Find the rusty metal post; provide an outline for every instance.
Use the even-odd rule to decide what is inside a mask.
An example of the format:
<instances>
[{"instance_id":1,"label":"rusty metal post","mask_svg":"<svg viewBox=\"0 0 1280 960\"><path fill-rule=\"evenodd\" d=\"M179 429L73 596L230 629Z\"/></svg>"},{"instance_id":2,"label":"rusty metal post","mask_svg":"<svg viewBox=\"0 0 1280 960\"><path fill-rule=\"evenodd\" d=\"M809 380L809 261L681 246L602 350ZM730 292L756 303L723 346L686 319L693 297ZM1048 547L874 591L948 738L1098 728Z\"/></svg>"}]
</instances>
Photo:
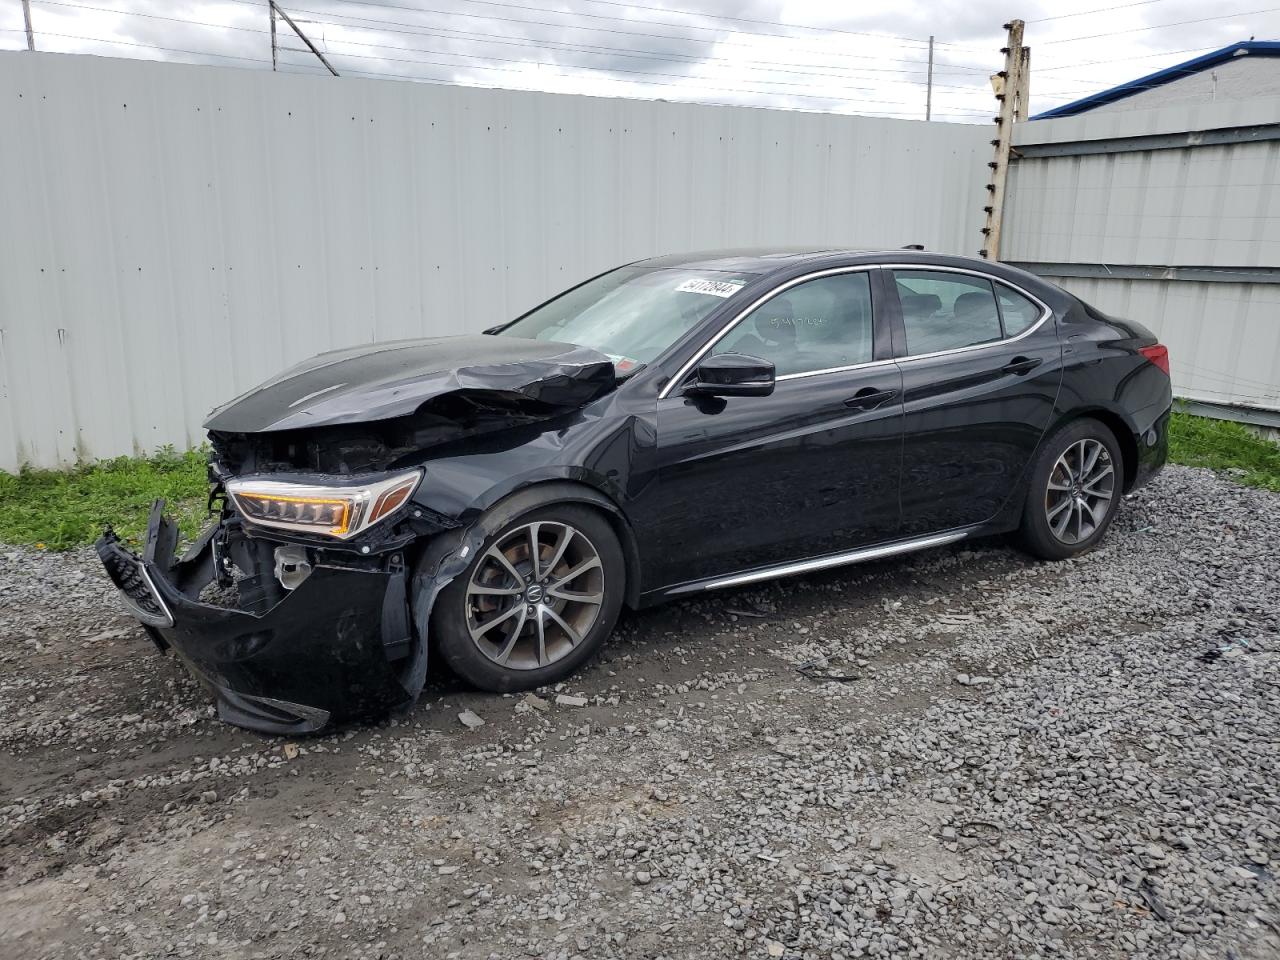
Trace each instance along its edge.
<instances>
[{"instance_id":1,"label":"rusty metal post","mask_svg":"<svg viewBox=\"0 0 1280 960\"><path fill-rule=\"evenodd\" d=\"M985 224L982 230L985 240L979 255L990 260L999 260L1002 221L1016 104L1022 84L1019 74L1022 61L1024 21L1014 20L1005 25L1008 32L1007 46L1002 51L1005 55L1005 69L991 77L993 89L1000 106L999 115L994 119L997 126L995 138L991 141L994 151L993 159L988 165L991 172L991 181L987 184L988 202L984 208L986 215Z\"/></svg>"},{"instance_id":2,"label":"rusty metal post","mask_svg":"<svg viewBox=\"0 0 1280 960\"><path fill-rule=\"evenodd\" d=\"M28 51L35 52L34 36L31 17L30 4L30 0L22 0L22 4L24 19L26 42Z\"/></svg>"}]
</instances>

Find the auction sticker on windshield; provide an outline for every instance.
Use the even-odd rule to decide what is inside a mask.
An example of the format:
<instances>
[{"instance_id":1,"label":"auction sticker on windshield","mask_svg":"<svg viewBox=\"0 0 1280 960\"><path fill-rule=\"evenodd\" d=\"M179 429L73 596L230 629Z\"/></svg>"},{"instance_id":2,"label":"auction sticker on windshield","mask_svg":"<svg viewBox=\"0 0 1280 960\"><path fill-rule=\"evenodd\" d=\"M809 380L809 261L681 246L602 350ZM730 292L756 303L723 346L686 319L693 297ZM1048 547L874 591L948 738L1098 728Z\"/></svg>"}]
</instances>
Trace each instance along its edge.
<instances>
[{"instance_id":1,"label":"auction sticker on windshield","mask_svg":"<svg viewBox=\"0 0 1280 960\"><path fill-rule=\"evenodd\" d=\"M677 292L699 293L724 298L731 297L741 289L745 282L740 280L718 280L702 278L693 278L683 282L676 288Z\"/></svg>"}]
</instances>

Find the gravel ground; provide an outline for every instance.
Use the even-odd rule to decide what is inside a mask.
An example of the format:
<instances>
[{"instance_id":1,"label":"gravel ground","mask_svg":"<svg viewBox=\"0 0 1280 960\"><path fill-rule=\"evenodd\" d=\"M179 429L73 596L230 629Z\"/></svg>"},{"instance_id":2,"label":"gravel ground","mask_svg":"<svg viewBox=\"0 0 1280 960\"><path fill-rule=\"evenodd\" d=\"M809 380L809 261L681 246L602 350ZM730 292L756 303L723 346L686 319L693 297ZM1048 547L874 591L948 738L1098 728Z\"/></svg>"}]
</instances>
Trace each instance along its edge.
<instances>
[{"instance_id":1,"label":"gravel ground","mask_svg":"<svg viewBox=\"0 0 1280 960\"><path fill-rule=\"evenodd\" d=\"M1068 564L1038 565L995 540L629 614L602 658L569 683L536 698L478 695L440 677L408 720L293 743L219 725L199 688L119 613L91 554L47 555L0 549L0 957L359 957L363 958L1050 957L1280 957L1280 499L1196 470L1173 468L1130 501L1102 549Z\"/></svg>"}]
</instances>

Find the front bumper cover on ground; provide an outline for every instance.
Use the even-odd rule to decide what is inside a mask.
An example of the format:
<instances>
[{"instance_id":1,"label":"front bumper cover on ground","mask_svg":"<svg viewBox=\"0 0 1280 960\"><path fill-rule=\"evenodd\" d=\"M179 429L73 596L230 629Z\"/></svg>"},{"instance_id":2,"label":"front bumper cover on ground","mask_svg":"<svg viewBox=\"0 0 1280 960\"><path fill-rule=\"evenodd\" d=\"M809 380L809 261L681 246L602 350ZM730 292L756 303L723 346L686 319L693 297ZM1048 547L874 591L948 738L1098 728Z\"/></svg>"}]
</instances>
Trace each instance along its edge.
<instances>
[{"instance_id":1,"label":"front bumper cover on ground","mask_svg":"<svg viewBox=\"0 0 1280 960\"><path fill-rule=\"evenodd\" d=\"M237 551L272 550L270 542L251 543L224 521L211 526L181 559L174 558L177 529L163 514L163 501L156 501L140 556L126 549L109 529L96 545L101 560L128 607L161 649L172 648L201 682L215 694L219 716L226 722L268 733L311 733L337 721L374 718L413 701L421 687L425 655L410 623L405 564L396 557L374 558L345 565L317 563L308 577L290 593L270 581L270 565L258 564L259 574L241 582L237 603L230 607L200 599L203 592L218 582L218 566Z\"/></svg>"}]
</instances>

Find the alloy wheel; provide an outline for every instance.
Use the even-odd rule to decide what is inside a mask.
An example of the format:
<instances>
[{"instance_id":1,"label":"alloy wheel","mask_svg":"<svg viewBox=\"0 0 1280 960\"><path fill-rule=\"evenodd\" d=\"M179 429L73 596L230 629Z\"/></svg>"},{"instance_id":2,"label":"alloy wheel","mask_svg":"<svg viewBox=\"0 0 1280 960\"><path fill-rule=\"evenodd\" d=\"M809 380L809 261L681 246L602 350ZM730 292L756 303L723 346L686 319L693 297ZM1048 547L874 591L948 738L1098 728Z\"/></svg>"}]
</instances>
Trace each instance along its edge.
<instances>
[{"instance_id":1,"label":"alloy wheel","mask_svg":"<svg viewBox=\"0 0 1280 960\"><path fill-rule=\"evenodd\" d=\"M1049 477L1045 498L1045 516L1052 535L1064 544L1077 544L1089 538L1104 521L1115 493L1115 471L1111 456L1105 445L1096 439L1086 438L1072 443L1057 460Z\"/></svg>"},{"instance_id":2,"label":"alloy wheel","mask_svg":"<svg viewBox=\"0 0 1280 960\"><path fill-rule=\"evenodd\" d=\"M509 669L530 670L543 668L564 658L583 641L598 619L604 600L604 569L598 551L585 534L569 524L542 519L514 528L492 544L476 565L469 580L465 598L466 625L473 643L490 660Z\"/></svg>"}]
</instances>

